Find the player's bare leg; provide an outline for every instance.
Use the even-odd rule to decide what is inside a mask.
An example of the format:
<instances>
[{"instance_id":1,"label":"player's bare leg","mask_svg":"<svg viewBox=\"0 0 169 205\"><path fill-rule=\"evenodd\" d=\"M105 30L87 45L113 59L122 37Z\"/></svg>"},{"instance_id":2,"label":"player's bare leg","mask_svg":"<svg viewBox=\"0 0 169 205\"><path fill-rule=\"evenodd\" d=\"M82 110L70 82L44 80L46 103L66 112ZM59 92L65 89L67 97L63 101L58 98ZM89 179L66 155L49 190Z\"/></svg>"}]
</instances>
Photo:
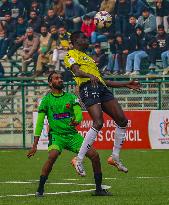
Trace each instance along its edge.
<instances>
[{"instance_id":1,"label":"player's bare leg","mask_svg":"<svg viewBox=\"0 0 169 205\"><path fill-rule=\"evenodd\" d=\"M94 193L92 194L95 196L111 196L112 194L106 190L102 188L102 175L100 159L99 155L93 147L92 147L87 151L86 156L91 160L93 169L94 176L96 187L96 189Z\"/></svg>"},{"instance_id":2,"label":"player's bare leg","mask_svg":"<svg viewBox=\"0 0 169 205\"><path fill-rule=\"evenodd\" d=\"M90 148L95 140L100 129L102 128L103 124L103 116L102 109L100 104L96 104L91 106L87 109L93 121L93 125L92 128L90 128L85 137L79 152L77 156L77 157L72 160L72 163L79 175L84 176L86 175L82 162L87 152Z\"/></svg>"},{"instance_id":3,"label":"player's bare leg","mask_svg":"<svg viewBox=\"0 0 169 205\"><path fill-rule=\"evenodd\" d=\"M58 153L60 152L56 150L52 150L50 151L49 152L48 159L45 163L42 169L40 179L38 188L36 193L35 196L40 197L42 197L44 193L44 186L46 182L47 178L48 180L48 175L49 175L52 169L53 165L55 162L60 153Z\"/></svg>"},{"instance_id":4,"label":"player's bare leg","mask_svg":"<svg viewBox=\"0 0 169 205\"><path fill-rule=\"evenodd\" d=\"M120 151L122 147L124 140L125 140L126 128L128 120L127 120L121 107L117 100L118 99L113 99L113 100L103 103L102 104L103 111L111 117L115 122L117 126L116 128L115 135L114 147L113 148L112 155L108 158L108 162L109 164L114 166L117 167L118 170L123 172L127 174L128 170L122 163L119 157Z\"/></svg>"}]
</instances>

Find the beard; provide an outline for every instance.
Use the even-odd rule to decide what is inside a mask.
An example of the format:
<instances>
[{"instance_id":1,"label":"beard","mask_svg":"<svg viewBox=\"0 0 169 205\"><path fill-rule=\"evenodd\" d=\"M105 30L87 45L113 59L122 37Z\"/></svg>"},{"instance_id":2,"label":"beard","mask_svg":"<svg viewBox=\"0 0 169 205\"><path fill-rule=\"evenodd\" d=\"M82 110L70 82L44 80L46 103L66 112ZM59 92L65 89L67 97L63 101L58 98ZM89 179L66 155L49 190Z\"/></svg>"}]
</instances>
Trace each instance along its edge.
<instances>
[{"instance_id":1,"label":"beard","mask_svg":"<svg viewBox=\"0 0 169 205\"><path fill-rule=\"evenodd\" d=\"M46 37L48 33L46 32L44 32L40 34L44 37Z\"/></svg>"},{"instance_id":2,"label":"beard","mask_svg":"<svg viewBox=\"0 0 169 205\"><path fill-rule=\"evenodd\" d=\"M52 88L56 89L60 91L64 88L64 84L58 85L56 85L52 84Z\"/></svg>"}]
</instances>

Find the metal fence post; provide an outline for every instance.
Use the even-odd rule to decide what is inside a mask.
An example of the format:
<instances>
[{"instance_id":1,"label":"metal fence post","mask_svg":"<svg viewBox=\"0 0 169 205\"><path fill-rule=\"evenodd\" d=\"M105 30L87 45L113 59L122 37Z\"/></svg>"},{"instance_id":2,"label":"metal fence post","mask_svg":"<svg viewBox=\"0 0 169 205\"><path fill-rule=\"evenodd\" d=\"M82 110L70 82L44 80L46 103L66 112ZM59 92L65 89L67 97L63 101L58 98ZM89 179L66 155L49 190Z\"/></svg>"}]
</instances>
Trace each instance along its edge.
<instances>
[{"instance_id":1,"label":"metal fence post","mask_svg":"<svg viewBox=\"0 0 169 205\"><path fill-rule=\"evenodd\" d=\"M161 84L163 83L159 82L158 83L158 109L161 110L162 108L162 104L160 103L162 103L161 99L162 93L160 92L162 92L161 88Z\"/></svg>"},{"instance_id":2,"label":"metal fence post","mask_svg":"<svg viewBox=\"0 0 169 205\"><path fill-rule=\"evenodd\" d=\"M27 147L26 146L26 142L25 144L26 138L26 122L25 115L26 117L25 110L25 88L24 83L25 82L21 81L21 85L22 99L22 123L23 137L23 148Z\"/></svg>"}]
</instances>

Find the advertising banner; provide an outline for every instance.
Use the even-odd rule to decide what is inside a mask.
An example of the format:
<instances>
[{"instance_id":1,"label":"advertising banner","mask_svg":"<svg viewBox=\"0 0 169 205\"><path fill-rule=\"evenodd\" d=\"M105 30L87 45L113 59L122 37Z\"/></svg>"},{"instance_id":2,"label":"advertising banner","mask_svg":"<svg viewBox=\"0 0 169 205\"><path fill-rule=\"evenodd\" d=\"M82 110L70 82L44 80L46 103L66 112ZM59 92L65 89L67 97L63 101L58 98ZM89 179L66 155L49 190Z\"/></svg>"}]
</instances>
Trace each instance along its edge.
<instances>
[{"instance_id":1,"label":"advertising banner","mask_svg":"<svg viewBox=\"0 0 169 205\"><path fill-rule=\"evenodd\" d=\"M125 114L128 119L128 126L127 130L125 144L124 142L123 148L128 149L150 149L150 144L148 134L148 124L150 113L150 111L126 111ZM115 127L116 127L115 123L108 115L104 114L104 124L102 129L99 133L95 142L94 145L96 149L112 149L114 142ZM79 133L83 135L85 137L86 134L89 129L92 125L92 121L88 113L89 112L83 112L83 120L79 126L77 127L79 131Z\"/></svg>"},{"instance_id":2,"label":"advertising banner","mask_svg":"<svg viewBox=\"0 0 169 205\"><path fill-rule=\"evenodd\" d=\"M169 149L169 112L168 110L164 110L158 111L160 110L153 110L155 111L151 111L150 115L149 124L149 137L151 144L152 149Z\"/></svg>"},{"instance_id":3,"label":"advertising banner","mask_svg":"<svg viewBox=\"0 0 169 205\"><path fill-rule=\"evenodd\" d=\"M122 149L169 149L169 111L154 110L152 111L125 111L125 114L128 119L128 125L126 134L126 138ZM115 123L108 115L104 114L104 123L103 127L99 133L94 143L94 147L97 149L112 149L114 142L115 127L116 127ZM92 125L92 121L88 113L89 112L83 112L83 120L77 128L80 134L85 137L87 132ZM48 123L46 118L45 118L43 130L38 145L38 149L47 149L48 141ZM33 113L34 128L35 128L37 116L37 112Z\"/></svg>"}]
</instances>

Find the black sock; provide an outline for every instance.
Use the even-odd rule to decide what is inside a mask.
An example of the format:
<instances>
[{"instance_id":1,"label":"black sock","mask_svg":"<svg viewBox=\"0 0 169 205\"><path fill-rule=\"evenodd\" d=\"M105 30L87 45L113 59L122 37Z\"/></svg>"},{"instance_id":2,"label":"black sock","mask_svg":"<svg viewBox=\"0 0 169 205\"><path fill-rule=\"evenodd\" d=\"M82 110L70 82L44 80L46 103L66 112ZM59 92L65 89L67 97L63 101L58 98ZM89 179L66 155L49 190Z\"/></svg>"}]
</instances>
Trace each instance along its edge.
<instances>
[{"instance_id":1,"label":"black sock","mask_svg":"<svg viewBox=\"0 0 169 205\"><path fill-rule=\"evenodd\" d=\"M95 173L94 175L96 187L96 191L98 191L102 190L101 183L102 185L102 173Z\"/></svg>"},{"instance_id":2,"label":"black sock","mask_svg":"<svg viewBox=\"0 0 169 205\"><path fill-rule=\"evenodd\" d=\"M41 175L40 177L39 186L37 192L43 192L44 190L44 186L46 182L46 180L49 178L46 176Z\"/></svg>"}]
</instances>

